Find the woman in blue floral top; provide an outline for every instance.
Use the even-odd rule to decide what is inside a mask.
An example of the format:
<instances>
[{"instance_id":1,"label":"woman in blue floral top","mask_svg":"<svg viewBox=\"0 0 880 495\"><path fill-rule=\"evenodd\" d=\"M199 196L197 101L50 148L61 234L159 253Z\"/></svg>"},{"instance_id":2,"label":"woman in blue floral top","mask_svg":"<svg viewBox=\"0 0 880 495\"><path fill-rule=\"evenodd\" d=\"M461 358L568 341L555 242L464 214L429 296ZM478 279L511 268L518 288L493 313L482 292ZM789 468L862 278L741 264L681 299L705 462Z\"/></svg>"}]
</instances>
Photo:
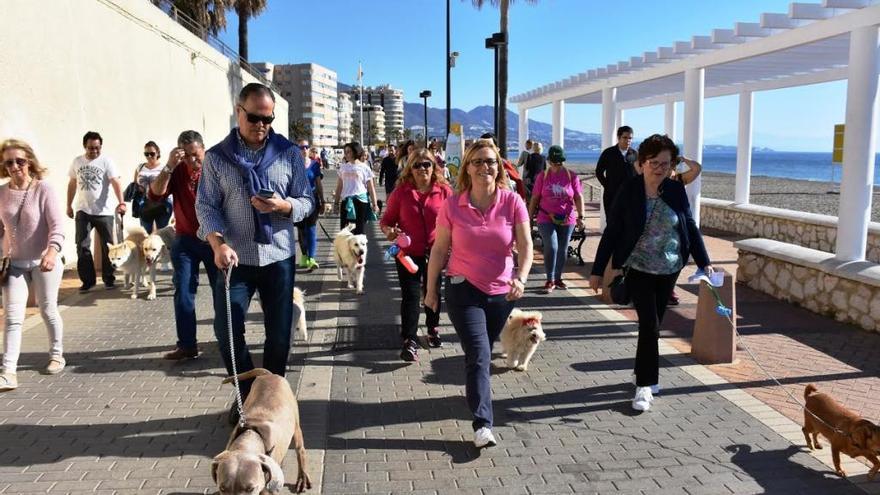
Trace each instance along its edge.
<instances>
[{"instance_id":1,"label":"woman in blue floral top","mask_svg":"<svg viewBox=\"0 0 880 495\"><path fill-rule=\"evenodd\" d=\"M658 350L659 328L673 288L682 268L692 255L698 267L711 274L712 268L700 232L692 216L684 187L681 183L668 178L670 167L678 161L679 149L668 136L655 134L644 140L638 150L639 164L644 172L626 182L616 196L608 216L608 222L598 247L589 283L594 291L599 288L606 265L611 260L613 269L626 268L625 282L638 316L639 334L634 368L636 392L632 405L635 410L644 411L649 409L655 393L659 390L659 354Z\"/></svg>"}]
</instances>

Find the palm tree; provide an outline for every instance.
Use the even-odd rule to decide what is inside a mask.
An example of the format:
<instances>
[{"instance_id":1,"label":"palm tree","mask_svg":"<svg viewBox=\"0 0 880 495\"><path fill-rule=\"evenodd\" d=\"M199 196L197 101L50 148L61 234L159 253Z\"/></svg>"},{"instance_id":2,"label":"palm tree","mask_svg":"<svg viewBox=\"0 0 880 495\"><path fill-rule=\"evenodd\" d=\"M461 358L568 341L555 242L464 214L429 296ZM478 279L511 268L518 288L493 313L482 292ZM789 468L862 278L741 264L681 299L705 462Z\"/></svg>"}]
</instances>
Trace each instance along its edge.
<instances>
[{"instance_id":1,"label":"palm tree","mask_svg":"<svg viewBox=\"0 0 880 495\"><path fill-rule=\"evenodd\" d=\"M175 11L173 14L179 13L198 24L193 26L191 22L182 22L181 24L189 30L204 40L206 39L209 33L215 36L226 27L226 19L225 12L230 6L230 0L173 0L173 4Z\"/></svg>"},{"instance_id":2,"label":"palm tree","mask_svg":"<svg viewBox=\"0 0 880 495\"><path fill-rule=\"evenodd\" d=\"M250 18L260 15L267 7L267 0L233 0L235 9L238 16L239 21L238 28L239 54L241 62L248 62L248 22Z\"/></svg>"},{"instance_id":3,"label":"palm tree","mask_svg":"<svg viewBox=\"0 0 880 495\"><path fill-rule=\"evenodd\" d=\"M506 157L507 147L507 109L508 79L508 44L503 44L498 49L499 53L498 74L498 90L499 108L497 109L498 115L498 135L496 136L501 153ZM494 6L498 6L500 11L500 32L505 35L509 44L508 23L508 12L510 6L515 0L488 0ZM488 2L485 0L471 0L472 4L479 9ZM528 3L536 3L538 0L524 0Z\"/></svg>"}]
</instances>

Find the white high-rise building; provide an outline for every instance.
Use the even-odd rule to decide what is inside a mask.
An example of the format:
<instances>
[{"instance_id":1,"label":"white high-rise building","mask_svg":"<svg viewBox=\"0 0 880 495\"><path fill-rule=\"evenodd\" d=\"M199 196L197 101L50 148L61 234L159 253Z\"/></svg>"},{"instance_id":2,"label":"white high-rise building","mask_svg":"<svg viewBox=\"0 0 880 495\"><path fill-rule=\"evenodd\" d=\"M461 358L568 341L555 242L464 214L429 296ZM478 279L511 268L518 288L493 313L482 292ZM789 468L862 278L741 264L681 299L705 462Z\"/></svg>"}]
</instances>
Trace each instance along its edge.
<instances>
[{"instance_id":1,"label":"white high-rise building","mask_svg":"<svg viewBox=\"0 0 880 495\"><path fill-rule=\"evenodd\" d=\"M274 65L273 82L279 89L282 95L289 103L290 139L307 138L312 146L337 146L339 140L338 129L339 123L338 110L337 75L334 71L313 63ZM305 133L304 136L293 135L300 123Z\"/></svg>"},{"instance_id":2,"label":"white high-rise building","mask_svg":"<svg viewBox=\"0 0 880 495\"><path fill-rule=\"evenodd\" d=\"M385 132L386 126L386 116L382 107L378 105L372 105L368 104L363 106L363 110L364 142L360 144L365 147L381 145L386 143L386 136ZM360 126L360 104L354 104L352 112L352 123L357 122ZM352 140L360 140L360 135L354 135Z\"/></svg>"},{"instance_id":3,"label":"white high-rise building","mask_svg":"<svg viewBox=\"0 0 880 495\"><path fill-rule=\"evenodd\" d=\"M353 106L351 97L348 93L340 92L338 95L338 145L342 146L354 140L352 134L352 121Z\"/></svg>"},{"instance_id":4,"label":"white high-rise building","mask_svg":"<svg viewBox=\"0 0 880 495\"><path fill-rule=\"evenodd\" d=\"M404 121L404 94L402 90L396 89L387 84L386 85L371 87L364 87L363 94L364 103L368 105L380 105L384 111L385 123L385 135L389 143L396 143L403 139ZM353 96L359 90L353 86L352 91ZM353 98L357 100L358 96Z\"/></svg>"}]
</instances>

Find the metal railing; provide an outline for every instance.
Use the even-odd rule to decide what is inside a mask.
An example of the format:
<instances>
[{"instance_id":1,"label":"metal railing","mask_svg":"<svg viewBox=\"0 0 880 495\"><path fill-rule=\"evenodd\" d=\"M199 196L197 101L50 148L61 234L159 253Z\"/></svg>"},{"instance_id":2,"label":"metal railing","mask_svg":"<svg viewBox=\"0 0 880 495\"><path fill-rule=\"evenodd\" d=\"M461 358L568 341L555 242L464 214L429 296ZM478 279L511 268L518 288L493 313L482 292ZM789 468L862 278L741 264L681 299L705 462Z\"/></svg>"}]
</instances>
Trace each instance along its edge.
<instances>
[{"instance_id":1,"label":"metal railing","mask_svg":"<svg viewBox=\"0 0 880 495\"><path fill-rule=\"evenodd\" d=\"M217 50L231 61L245 70L259 81L269 87L280 95L280 89L265 77L262 72L247 62L241 59L240 55L216 36L211 33L209 29L179 10L170 0L149 0L152 4L161 10L172 19L192 33L199 37L213 48Z\"/></svg>"}]
</instances>

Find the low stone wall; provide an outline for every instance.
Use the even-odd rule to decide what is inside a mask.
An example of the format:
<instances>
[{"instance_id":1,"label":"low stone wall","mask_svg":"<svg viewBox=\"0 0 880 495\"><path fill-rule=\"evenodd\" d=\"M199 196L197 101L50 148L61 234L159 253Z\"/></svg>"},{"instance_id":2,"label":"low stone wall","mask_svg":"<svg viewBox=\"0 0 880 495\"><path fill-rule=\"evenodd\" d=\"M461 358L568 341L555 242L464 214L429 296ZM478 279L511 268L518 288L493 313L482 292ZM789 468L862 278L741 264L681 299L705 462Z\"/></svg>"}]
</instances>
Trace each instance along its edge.
<instances>
[{"instance_id":1,"label":"low stone wall","mask_svg":"<svg viewBox=\"0 0 880 495\"><path fill-rule=\"evenodd\" d=\"M767 239L748 239L734 243L739 250L737 280L752 288L818 313L832 317L839 321L854 324L871 331L880 331L880 265L870 262L839 262L832 254Z\"/></svg>"},{"instance_id":2,"label":"low stone wall","mask_svg":"<svg viewBox=\"0 0 880 495\"><path fill-rule=\"evenodd\" d=\"M830 253L836 251L837 217L749 204L744 205L722 200L701 197L701 227L715 229L745 235L761 237ZM869 228L866 255L868 261L880 263L880 223L871 222Z\"/></svg>"}]
</instances>

